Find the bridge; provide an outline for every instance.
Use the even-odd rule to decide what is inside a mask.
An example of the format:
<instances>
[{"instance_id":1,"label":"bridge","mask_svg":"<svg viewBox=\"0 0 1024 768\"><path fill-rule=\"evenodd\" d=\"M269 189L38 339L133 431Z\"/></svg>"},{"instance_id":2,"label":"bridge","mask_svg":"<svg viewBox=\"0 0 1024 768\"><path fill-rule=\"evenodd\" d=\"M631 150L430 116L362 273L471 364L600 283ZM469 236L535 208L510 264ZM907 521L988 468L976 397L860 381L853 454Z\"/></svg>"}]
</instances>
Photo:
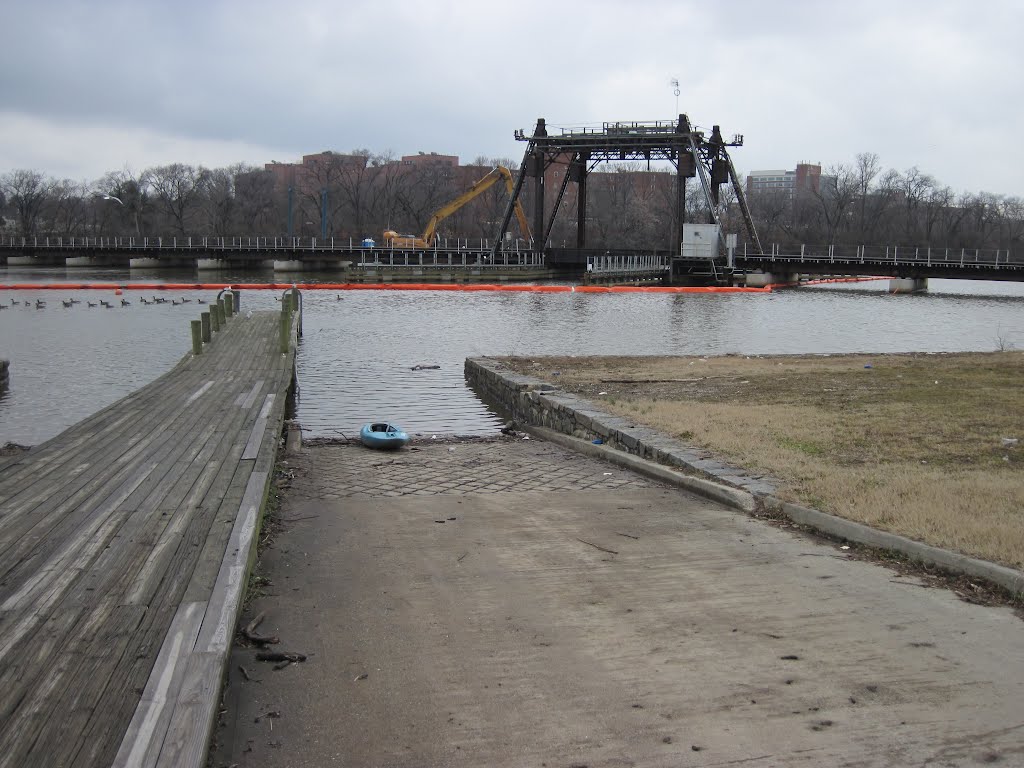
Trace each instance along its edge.
<instances>
[{"instance_id":1,"label":"bridge","mask_svg":"<svg viewBox=\"0 0 1024 768\"><path fill-rule=\"evenodd\" d=\"M97 259L120 266L145 267L164 267L177 262L195 262L199 269L261 266L268 261L274 261L276 269L293 270L353 266L413 266L458 267L475 266L532 267L543 266L543 257L521 240L511 241L492 258L493 247L488 239L464 239L440 240L431 248L404 248L372 246L350 238L280 237L252 236L230 237L204 236L140 237L84 237L40 236L24 237L0 235L0 257L5 256L10 264L52 263L63 260L70 266L94 266Z\"/></svg>"},{"instance_id":2,"label":"bridge","mask_svg":"<svg viewBox=\"0 0 1024 768\"><path fill-rule=\"evenodd\" d=\"M747 285L796 282L801 275L890 276L901 283L894 285L895 290L920 290L928 278L1006 281L1024 281L1024 255L1005 249L947 248L895 246L787 246L771 245L766 253L756 253L747 248L734 254L729 265L729 256L725 257L726 267L737 273L744 273Z\"/></svg>"},{"instance_id":3,"label":"bridge","mask_svg":"<svg viewBox=\"0 0 1024 768\"><path fill-rule=\"evenodd\" d=\"M904 286L905 291L923 287L920 281L932 278L1009 281L1024 281L1024 255L1005 249L947 248L897 246L789 245L769 244L761 254L749 241L728 253L714 252L708 257L659 249L548 248L542 254L518 239L495 253L491 240L442 240L431 250L365 246L353 240L337 238L235 237L16 237L0 235L0 258L6 257L10 265L61 264L84 267L110 265L138 268L194 266L198 269L241 269L273 265L278 271L347 270L369 277L385 272L421 277L426 273L443 279L461 272L491 277L501 274L526 278L577 277L609 281L658 280L675 283L742 283L753 286L797 282L801 275L885 276L918 282Z\"/></svg>"}]
</instances>

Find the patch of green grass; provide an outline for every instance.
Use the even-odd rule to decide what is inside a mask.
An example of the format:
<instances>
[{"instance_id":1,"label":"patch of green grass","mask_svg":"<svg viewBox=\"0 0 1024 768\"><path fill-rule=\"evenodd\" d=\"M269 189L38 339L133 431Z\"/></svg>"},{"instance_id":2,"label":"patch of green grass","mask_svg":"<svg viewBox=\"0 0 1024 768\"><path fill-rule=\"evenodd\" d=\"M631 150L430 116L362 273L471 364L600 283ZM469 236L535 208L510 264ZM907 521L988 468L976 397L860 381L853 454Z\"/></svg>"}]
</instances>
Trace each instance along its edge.
<instances>
[{"instance_id":1,"label":"patch of green grass","mask_svg":"<svg viewBox=\"0 0 1024 768\"><path fill-rule=\"evenodd\" d=\"M782 447L797 451L812 456L819 456L824 454L825 450L820 446L810 441L799 440L792 438L783 436L778 439L779 445Z\"/></svg>"}]
</instances>

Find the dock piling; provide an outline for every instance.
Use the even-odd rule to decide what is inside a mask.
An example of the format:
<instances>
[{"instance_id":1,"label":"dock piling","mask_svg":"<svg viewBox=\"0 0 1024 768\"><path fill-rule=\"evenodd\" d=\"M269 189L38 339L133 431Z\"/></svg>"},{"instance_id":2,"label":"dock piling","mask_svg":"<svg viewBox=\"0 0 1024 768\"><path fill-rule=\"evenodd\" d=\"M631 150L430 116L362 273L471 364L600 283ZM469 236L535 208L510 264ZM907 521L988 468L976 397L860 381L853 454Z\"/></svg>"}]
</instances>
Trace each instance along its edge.
<instances>
[{"instance_id":1,"label":"dock piling","mask_svg":"<svg viewBox=\"0 0 1024 768\"><path fill-rule=\"evenodd\" d=\"M192 347L193 355L197 356L201 354L203 341L202 340L202 324L201 320L191 320L191 327Z\"/></svg>"}]
</instances>

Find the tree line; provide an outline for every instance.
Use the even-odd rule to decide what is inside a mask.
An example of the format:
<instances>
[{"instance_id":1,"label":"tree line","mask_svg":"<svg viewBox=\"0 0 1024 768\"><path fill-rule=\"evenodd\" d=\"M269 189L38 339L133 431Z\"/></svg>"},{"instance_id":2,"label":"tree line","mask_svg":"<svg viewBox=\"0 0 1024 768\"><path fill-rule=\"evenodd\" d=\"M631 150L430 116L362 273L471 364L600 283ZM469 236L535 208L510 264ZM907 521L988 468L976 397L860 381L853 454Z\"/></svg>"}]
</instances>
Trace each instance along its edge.
<instances>
[{"instance_id":1,"label":"tree line","mask_svg":"<svg viewBox=\"0 0 1024 768\"><path fill-rule=\"evenodd\" d=\"M35 170L15 170L0 175L0 228L7 235L80 237L145 236L283 236L289 233L299 237L378 238L384 229L419 234L434 212L499 164L516 170L518 164L506 158L478 157L469 165L405 164L391 156L358 149L348 154L328 153L302 170L302 180L288 188L272 170L242 164L213 169L178 163L145 169L112 171L89 183L57 179ZM957 193L917 167L902 171L883 168L877 155L863 152L853 162L824 168L820 189L754 193L747 201L762 244L910 245L949 248L1016 248L1024 234L1024 202L1018 197L985 193ZM600 248L668 247L675 225L675 175L671 169L649 170L639 163L602 164L587 178L587 245ZM444 221L439 231L444 238L490 238L496 232L508 195L500 183ZM569 184L550 234L550 245L575 245L578 217L575 185ZM726 231L745 233L736 192L724 185L717 213ZM689 179L685 199L686 221L708 222L710 214L698 179ZM532 211L532 184L523 185L523 206ZM552 175L557 191L559 168ZM549 210L555 193L547 192Z\"/></svg>"},{"instance_id":2,"label":"tree line","mask_svg":"<svg viewBox=\"0 0 1024 768\"><path fill-rule=\"evenodd\" d=\"M883 168L877 153L861 153L850 163L823 168L821 189L800 191L791 196L775 193L753 195L749 202L762 242L861 245L883 244L940 248L974 248L1013 249L1019 247L1024 231L1024 201L1020 197L981 192L957 192L916 167L901 171ZM733 200L730 215L736 216Z\"/></svg>"}]
</instances>

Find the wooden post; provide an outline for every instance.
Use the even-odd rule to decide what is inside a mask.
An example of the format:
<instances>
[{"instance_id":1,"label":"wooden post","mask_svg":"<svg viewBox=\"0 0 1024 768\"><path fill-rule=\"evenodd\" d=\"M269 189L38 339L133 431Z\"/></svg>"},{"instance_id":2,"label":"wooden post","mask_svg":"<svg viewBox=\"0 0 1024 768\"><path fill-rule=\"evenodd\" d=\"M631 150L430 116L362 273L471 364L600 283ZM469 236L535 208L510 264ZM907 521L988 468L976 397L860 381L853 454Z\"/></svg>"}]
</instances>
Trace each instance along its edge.
<instances>
[{"instance_id":1,"label":"wooden post","mask_svg":"<svg viewBox=\"0 0 1024 768\"><path fill-rule=\"evenodd\" d=\"M216 302L211 305L210 309L211 325L212 332L219 332L220 328L219 314L220 305Z\"/></svg>"},{"instance_id":2,"label":"wooden post","mask_svg":"<svg viewBox=\"0 0 1024 768\"><path fill-rule=\"evenodd\" d=\"M211 328L212 326L211 313L209 311L201 313L202 337L203 342L210 343L211 339Z\"/></svg>"},{"instance_id":3,"label":"wooden post","mask_svg":"<svg viewBox=\"0 0 1024 768\"><path fill-rule=\"evenodd\" d=\"M222 297L217 303L219 314L219 319L222 326L226 326L229 315L227 308L227 299Z\"/></svg>"},{"instance_id":4,"label":"wooden post","mask_svg":"<svg viewBox=\"0 0 1024 768\"><path fill-rule=\"evenodd\" d=\"M191 320L191 331L193 355L200 355L202 351L202 324L200 320Z\"/></svg>"},{"instance_id":5,"label":"wooden post","mask_svg":"<svg viewBox=\"0 0 1024 768\"><path fill-rule=\"evenodd\" d=\"M233 301L231 291L225 293L223 300L223 304L224 306L226 319L230 319L233 314Z\"/></svg>"},{"instance_id":6,"label":"wooden post","mask_svg":"<svg viewBox=\"0 0 1024 768\"><path fill-rule=\"evenodd\" d=\"M300 296L299 291L296 287L290 290L291 300L291 310L296 313L296 329L298 338L302 336L302 314L300 308Z\"/></svg>"},{"instance_id":7,"label":"wooden post","mask_svg":"<svg viewBox=\"0 0 1024 768\"><path fill-rule=\"evenodd\" d=\"M238 314L240 311L240 292L236 289L234 289L230 292L233 298L233 310L234 314Z\"/></svg>"},{"instance_id":8,"label":"wooden post","mask_svg":"<svg viewBox=\"0 0 1024 768\"><path fill-rule=\"evenodd\" d=\"M280 326L280 342L282 355L287 353L289 347L290 325L291 311L286 307L282 307Z\"/></svg>"}]
</instances>

